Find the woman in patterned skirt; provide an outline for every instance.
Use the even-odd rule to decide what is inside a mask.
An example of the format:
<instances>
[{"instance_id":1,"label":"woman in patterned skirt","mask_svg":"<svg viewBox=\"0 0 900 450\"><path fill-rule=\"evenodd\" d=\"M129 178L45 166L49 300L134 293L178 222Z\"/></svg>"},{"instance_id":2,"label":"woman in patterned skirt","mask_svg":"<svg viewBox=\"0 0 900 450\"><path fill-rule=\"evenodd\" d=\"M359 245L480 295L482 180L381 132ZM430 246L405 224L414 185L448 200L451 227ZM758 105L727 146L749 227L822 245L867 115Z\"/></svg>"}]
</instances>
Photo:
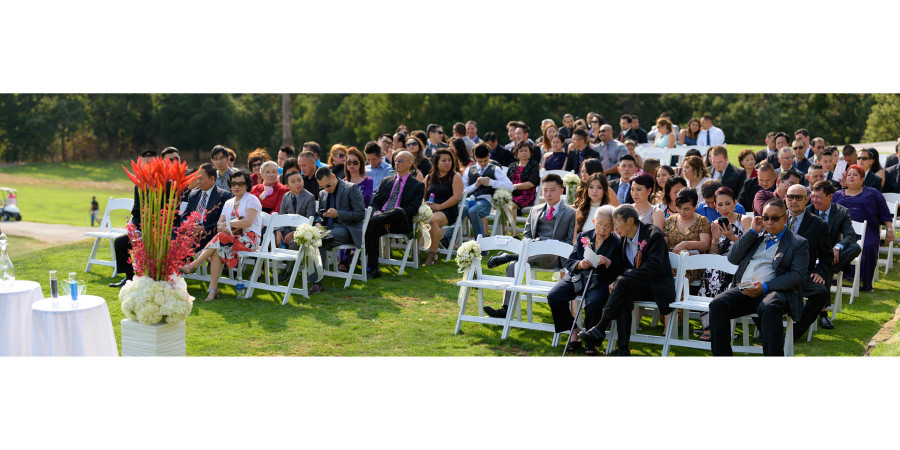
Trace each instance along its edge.
<instances>
[{"instance_id":1,"label":"woman in patterned skirt","mask_svg":"<svg viewBox=\"0 0 900 450\"><path fill-rule=\"evenodd\" d=\"M250 182L250 174L242 170L231 174L228 181L234 196L225 203L218 223L218 232L207 245L194 262L182 269L183 273L193 273L207 258L210 263L210 278L209 295L205 300L210 301L219 296L218 280L225 264L232 269L237 268L238 258L238 252L256 251L259 244L259 236L261 232L261 219L259 214L262 208L259 199L253 195L248 193L248 186Z\"/></svg>"}]
</instances>

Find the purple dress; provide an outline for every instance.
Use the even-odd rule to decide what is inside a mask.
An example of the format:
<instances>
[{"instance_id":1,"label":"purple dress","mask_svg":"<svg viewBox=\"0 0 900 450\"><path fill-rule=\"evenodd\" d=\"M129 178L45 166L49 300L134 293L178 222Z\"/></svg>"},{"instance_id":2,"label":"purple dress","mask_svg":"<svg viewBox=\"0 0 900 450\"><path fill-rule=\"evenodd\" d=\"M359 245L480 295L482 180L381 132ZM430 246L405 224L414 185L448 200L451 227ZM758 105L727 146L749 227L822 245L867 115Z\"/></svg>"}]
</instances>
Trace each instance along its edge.
<instances>
[{"instance_id":1,"label":"purple dress","mask_svg":"<svg viewBox=\"0 0 900 450\"><path fill-rule=\"evenodd\" d=\"M563 170L568 156L566 152L562 151L563 152L555 152L548 156L545 162L544 166L545 170Z\"/></svg>"},{"instance_id":2,"label":"purple dress","mask_svg":"<svg viewBox=\"0 0 900 450\"><path fill-rule=\"evenodd\" d=\"M362 193L363 198L365 207L369 206L373 193L373 187L374 183L372 178L367 176L363 181L358 184L359 187Z\"/></svg>"},{"instance_id":3,"label":"purple dress","mask_svg":"<svg viewBox=\"0 0 900 450\"><path fill-rule=\"evenodd\" d=\"M861 283L860 290L871 291L874 272L877 266L877 261L880 242L880 228L883 223L893 221L885 199L882 194L873 188L864 187L862 192L854 196L848 196L844 190L834 193L833 202L846 207L849 211L852 220L859 222L867 221L865 240L865 245L860 256L861 265L860 270ZM848 274L852 280L853 274Z\"/></svg>"}]
</instances>

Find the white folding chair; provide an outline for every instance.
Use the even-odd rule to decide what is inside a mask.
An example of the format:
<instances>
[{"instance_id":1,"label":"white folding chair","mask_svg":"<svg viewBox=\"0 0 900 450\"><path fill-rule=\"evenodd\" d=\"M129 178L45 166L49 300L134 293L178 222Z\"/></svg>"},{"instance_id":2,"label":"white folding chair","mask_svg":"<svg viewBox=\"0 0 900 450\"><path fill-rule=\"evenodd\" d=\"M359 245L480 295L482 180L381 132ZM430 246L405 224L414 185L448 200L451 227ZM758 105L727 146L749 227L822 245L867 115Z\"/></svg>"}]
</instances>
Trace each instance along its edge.
<instances>
[{"instance_id":1,"label":"white folding chair","mask_svg":"<svg viewBox=\"0 0 900 450\"><path fill-rule=\"evenodd\" d=\"M571 244L555 240L537 241L526 240L517 263L517 270L521 265L523 269L515 283L506 290L511 294L501 339L508 337L511 328L523 328L553 333L553 346L558 342L559 334L555 332L554 323L533 322L533 302L538 301L542 303L547 303L546 296L556 283L551 281L537 280L533 273L538 269L532 267L527 261L531 256L546 255L553 255L567 260L573 249ZM520 312L518 320L513 320L516 311L520 311L522 294L526 296L527 312L527 321L522 321ZM551 269L555 272L560 269Z\"/></svg>"},{"instance_id":2,"label":"white folding chair","mask_svg":"<svg viewBox=\"0 0 900 450\"><path fill-rule=\"evenodd\" d=\"M362 246L357 249L353 244L340 245L333 248L325 253L324 258L324 276L330 276L345 279L344 288L347 288L354 279L360 281L366 282L367 259L366 255L365 240L363 239ZM343 272L339 271L339 250L355 250L347 272ZM370 218L373 210L373 206L369 206L366 210L363 222L362 232L362 236L365 236ZM358 262L361 262L360 271L359 275L356 274L356 267Z\"/></svg>"},{"instance_id":3,"label":"white folding chair","mask_svg":"<svg viewBox=\"0 0 900 450\"><path fill-rule=\"evenodd\" d=\"M456 252L457 244L461 245L463 241L462 230L462 224L464 220L465 208L466 202L463 200L459 202L458 208L459 210L455 224L441 227L441 230L445 232L450 229L452 229L451 239L447 249L443 249L439 248L438 251L441 254L446 254L445 262L449 262Z\"/></svg>"},{"instance_id":4,"label":"white folding chair","mask_svg":"<svg viewBox=\"0 0 900 450\"><path fill-rule=\"evenodd\" d=\"M238 256L238 265L237 269L231 269L225 266L221 275L218 280L218 284L237 285L239 280L243 279L243 269L245 264L251 263L255 264L255 260L251 257L244 257L239 251ZM199 281L204 284L209 283L211 280L208 269L209 265L208 259L195 273L183 275L183 278ZM272 216L270 214L260 211L259 214L261 224L261 228L265 230L262 237L259 248L265 248L268 244L265 238L274 239L274 235L268 235L270 221ZM266 282L269 283L269 271L265 270ZM264 262L268 265L268 260Z\"/></svg>"},{"instance_id":5,"label":"white folding chair","mask_svg":"<svg viewBox=\"0 0 900 450\"><path fill-rule=\"evenodd\" d=\"M454 334L459 334L462 322L471 322L504 326L506 319L499 318L485 317L483 312L484 302L484 290L504 291L515 283L525 264L517 264L514 277L491 275L485 275L482 270L481 260L476 260L469 268L462 280L456 283L460 287L459 300L459 311ZM523 241L507 236L497 236L485 237L478 235L477 241L482 251L499 250L514 254L522 254ZM478 293L478 316L465 315L469 294L472 289L476 289Z\"/></svg>"},{"instance_id":6,"label":"white folding chair","mask_svg":"<svg viewBox=\"0 0 900 450\"><path fill-rule=\"evenodd\" d=\"M651 300L639 300L633 301L632 318L632 325L630 335L630 341L634 342L660 345L664 345L666 340L666 335L660 336L638 333L637 328L640 323L641 317L637 316L637 311L641 308L649 308L658 309L656 302ZM676 302L680 297L682 284L688 284L683 281L685 271L681 269L682 256L671 252L668 253L670 264L675 273L674 280L675 286ZM606 353L610 354L613 350L618 337L616 321L613 321L610 327L609 339L607 345Z\"/></svg>"},{"instance_id":7,"label":"white folding chair","mask_svg":"<svg viewBox=\"0 0 900 450\"><path fill-rule=\"evenodd\" d=\"M676 283L676 290L681 287L681 299L669 304L675 310L667 322L662 356L668 356L669 349L673 346L684 347L707 350L712 350L709 341L694 340L690 339L689 321L691 313L709 313L709 304L714 298L697 295L690 295L688 284L684 274L688 270L714 268L728 274L733 275L737 270L737 266L728 262L727 257L722 255L708 254L691 255L686 252L682 252L682 260L679 270L682 274L678 278L682 283ZM677 331L679 312L683 315L683 337L679 340Z\"/></svg>"},{"instance_id":8,"label":"white folding chair","mask_svg":"<svg viewBox=\"0 0 900 450\"><path fill-rule=\"evenodd\" d=\"M884 274L887 275L889 270L893 267L893 259L895 251L893 240L888 245L879 247L879 255L884 254L886 255L884 259L878 258L876 269L873 276L874 278L873 282L877 282L879 278L879 272L878 267L884 266ZM887 205L892 217L892 224L895 224L898 210L898 202L888 202ZM885 227L880 227L880 238L885 240L887 228ZM896 226L892 227L896 230Z\"/></svg>"},{"instance_id":9,"label":"white folding chair","mask_svg":"<svg viewBox=\"0 0 900 450\"><path fill-rule=\"evenodd\" d=\"M129 215L126 221L131 220L130 213L134 206L134 202L133 198L118 198L110 197L99 226L99 230L85 233L85 237L95 237L90 256L85 269L86 273L91 271L92 265L99 265L113 267L113 272L112 276L116 276L116 259L114 247L114 240L120 236L124 235L127 231L124 229L113 228L111 224L111 216L114 211L127 210ZM102 239L109 240L111 260L109 261L96 258L99 246Z\"/></svg>"},{"instance_id":10,"label":"white folding chair","mask_svg":"<svg viewBox=\"0 0 900 450\"><path fill-rule=\"evenodd\" d=\"M668 149L668 160L672 167L678 167L681 163L684 158L688 148L681 146L677 146L672 149Z\"/></svg>"},{"instance_id":11,"label":"white folding chair","mask_svg":"<svg viewBox=\"0 0 900 450\"><path fill-rule=\"evenodd\" d=\"M389 233L382 236L381 241L381 249L382 253L378 263L399 266L398 274L402 275L406 267L409 266L416 270L419 266L419 254L417 246L417 239L409 237L415 234L419 227L418 223L414 222L412 231L409 235L400 233ZM402 249L404 252L402 259L398 260L392 257L392 248ZM408 260L412 257L412 261Z\"/></svg>"},{"instance_id":12,"label":"white folding chair","mask_svg":"<svg viewBox=\"0 0 900 450\"><path fill-rule=\"evenodd\" d=\"M299 250L280 249L274 237L276 228L287 227L295 228L303 224L312 224L314 217L306 217L295 214L287 214L281 215L273 213L265 235L264 242L256 252L238 252L243 259L254 258L255 262L253 271L250 280L246 283L247 289L245 298L251 298L255 289L267 290L273 292L284 293L283 305L287 304L292 293L297 293L308 299L308 275L313 269L307 266L305 259L301 259ZM286 285L282 286L279 282L278 263L285 263L294 261L292 270ZM271 266L273 271L270 283L268 275L266 283L257 282L264 265L268 274L268 268L267 261L272 262ZM299 270L303 286L299 289L293 287Z\"/></svg>"},{"instance_id":13,"label":"white folding chair","mask_svg":"<svg viewBox=\"0 0 900 450\"><path fill-rule=\"evenodd\" d=\"M740 318L743 328L743 345L732 345L733 353L756 354L763 354L763 348L758 345L750 345L749 340L751 335L749 331L749 326L753 323L750 319L758 316L754 313ZM785 327L784 338L784 352L785 356L794 356L794 350L793 327L794 321L789 314L785 314L785 318L782 322L782 326ZM737 319L732 319L732 337L734 334L734 330Z\"/></svg>"}]
</instances>

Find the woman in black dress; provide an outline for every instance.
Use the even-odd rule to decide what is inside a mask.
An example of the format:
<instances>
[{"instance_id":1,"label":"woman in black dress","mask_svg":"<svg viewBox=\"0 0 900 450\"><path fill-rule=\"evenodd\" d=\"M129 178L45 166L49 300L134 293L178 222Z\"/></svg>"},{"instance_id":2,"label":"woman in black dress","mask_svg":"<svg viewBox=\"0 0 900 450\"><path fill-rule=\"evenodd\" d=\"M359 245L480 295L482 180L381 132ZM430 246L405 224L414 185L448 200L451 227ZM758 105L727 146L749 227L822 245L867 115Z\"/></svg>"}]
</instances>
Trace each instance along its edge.
<instances>
[{"instance_id":1,"label":"woman in black dress","mask_svg":"<svg viewBox=\"0 0 900 450\"><path fill-rule=\"evenodd\" d=\"M430 227L431 244L428 257L423 265L430 266L439 260L438 246L443 234L441 227L455 224L459 211L458 207L463 195L463 184L462 177L459 173L459 163L453 152L446 148L440 148L434 152L433 157L436 162L432 168L431 172L425 179L426 188L425 195L425 203L433 212Z\"/></svg>"},{"instance_id":2,"label":"woman in black dress","mask_svg":"<svg viewBox=\"0 0 900 450\"><path fill-rule=\"evenodd\" d=\"M513 155L518 159L510 165L507 171L507 176L513 184L515 189L512 193L513 204L517 207L516 213L523 208L534 205L536 197L536 188L540 183L540 169L539 164L531 159L533 148L531 144L526 141L514 146Z\"/></svg>"}]
</instances>

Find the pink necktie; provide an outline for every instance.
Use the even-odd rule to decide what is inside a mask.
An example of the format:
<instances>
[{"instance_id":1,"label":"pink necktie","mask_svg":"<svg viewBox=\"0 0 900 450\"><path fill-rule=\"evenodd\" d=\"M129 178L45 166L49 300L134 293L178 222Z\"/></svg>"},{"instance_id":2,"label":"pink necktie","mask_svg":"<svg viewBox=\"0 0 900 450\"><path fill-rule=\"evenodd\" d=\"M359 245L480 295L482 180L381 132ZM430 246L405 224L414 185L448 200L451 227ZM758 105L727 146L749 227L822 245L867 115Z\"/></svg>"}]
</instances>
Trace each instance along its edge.
<instances>
[{"instance_id":1,"label":"pink necktie","mask_svg":"<svg viewBox=\"0 0 900 450\"><path fill-rule=\"evenodd\" d=\"M547 220L552 220L552 219L554 215L554 207L550 206L546 217Z\"/></svg>"}]
</instances>

